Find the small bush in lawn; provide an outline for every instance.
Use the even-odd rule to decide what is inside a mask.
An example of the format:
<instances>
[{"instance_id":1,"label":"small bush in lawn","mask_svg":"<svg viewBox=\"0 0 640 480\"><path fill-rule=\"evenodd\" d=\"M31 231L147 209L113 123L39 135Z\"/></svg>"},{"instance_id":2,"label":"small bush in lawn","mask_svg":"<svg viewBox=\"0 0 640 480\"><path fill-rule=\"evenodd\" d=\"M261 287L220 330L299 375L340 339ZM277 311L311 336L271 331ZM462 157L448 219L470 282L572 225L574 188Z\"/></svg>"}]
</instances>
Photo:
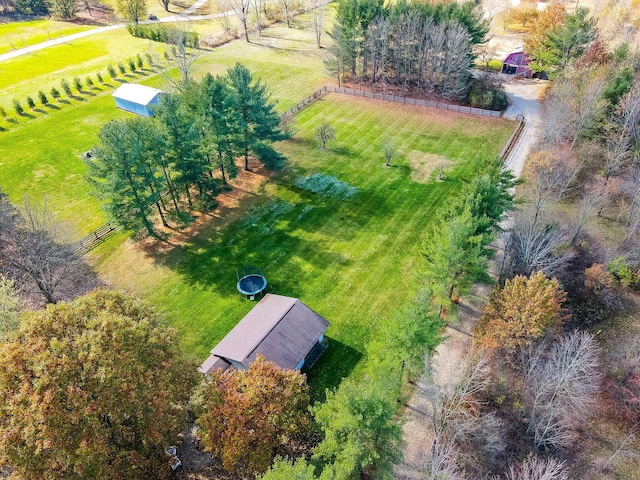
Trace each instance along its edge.
<instances>
[{"instance_id":1,"label":"small bush in lawn","mask_svg":"<svg viewBox=\"0 0 640 480\"><path fill-rule=\"evenodd\" d=\"M83 86L81 79L79 77L75 77L73 81L76 89L79 93L82 92Z\"/></svg>"},{"instance_id":2,"label":"small bush in lawn","mask_svg":"<svg viewBox=\"0 0 640 480\"><path fill-rule=\"evenodd\" d=\"M92 89L94 85L94 83L90 76L87 76L85 82L85 83L89 89Z\"/></svg>"},{"instance_id":3,"label":"small bush in lawn","mask_svg":"<svg viewBox=\"0 0 640 480\"><path fill-rule=\"evenodd\" d=\"M61 95L58 89L54 87L52 87L50 91L50 93L52 97L54 100L60 98Z\"/></svg>"},{"instance_id":4,"label":"small bush in lawn","mask_svg":"<svg viewBox=\"0 0 640 480\"><path fill-rule=\"evenodd\" d=\"M111 65L110 64L107 68L109 74L112 79L115 79L117 75L116 72L115 68Z\"/></svg>"},{"instance_id":5,"label":"small bush in lawn","mask_svg":"<svg viewBox=\"0 0 640 480\"><path fill-rule=\"evenodd\" d=\"M170 59L170 55L169 55L168 51L165 51L163 55L165 60L169 61L168 60Z\"/></svg>"},{"instance_id":6,"label":"small bush in lawn","mask_svg":"<svg viewBox=\"0 0 640 480\"><path fill-rule=\"evenodd\" d=\"M143 64L143 59L140 53L139 52L136 56L136 64L139 69L143 68L144 62Z\"/></svg>"},{"instance_id":7,"label":"small bush in lawn","mask_svg":"<svg viewBox=\"0 0 640 480\"><path fill-rule=\"evenodd\" d=\"M0 107L0 118L2 118L6 119L7 117L7 113L5 109L1 106Z\"/></svg>"},{"instance_id":8,"label":"small bush in lawn","mask_svg":"<svg viewBox=\"0 0 640 480\"><path fill-rule=\"evenodd\" d=\"M123 63L119 63L118 65L118 69L120 72L120 73L124 75L126 73L126 69Z\"/></svg>"},{"instance_id":9,"label":"small bush in lawn","mask_svg":"<svg viewBox=\"0 0 640 480\"><path fill-rule=\"evenodd\" d=\"M100 72L99 71L96 75L96 77L97 79L100 84L104 84L105 83L103 78Z\"/></svg>"},{"instance_id":10,"label":"small bush in lawn","mask_svg":"<svg viewBox=\"0 0 640 480\"><path fill-rule=\"evenodd\" d=\"M34 100L31 96L27 96L26 100L27 104L30 109L34 109L36 105Z\"/></svg>"},{"instance_id":11,"label":"small bush in lawn","mask_svg":"<svg viewBox=\"0 0 640 480\"><path fill-rule=\"evenodd\" d=\"M153 67L154 63L153 62L153 58L151 54L147 52L146 54L145 52L145 57L147 61L147 63L149 67Z\"/></svg>"},{"instance_id":12,"label":"small bush in lawn","mask_svg":"<svg viewBox=\"0 0 640 480\"><path fill-rule=\"evenodd\" d=\"M70 84L64 78L61 82L61 86L63 90L67 96L71 96L72 94L72 92Z\"/></svg>"},{"instance_id":13,"label":"small bush in lawn","mask_svg":"<svg viewBox=\"0 0 640 480\"><path fill-rule=\"evenodd\" d=\"M133 74L136 70L136 64L134 59L129 59L128 62L129 69Z\"/></svg>"},{"instance_id":14,"label":"small bush in lawn","mask_svg":"<svg viewBox=\"0 0 640 480\"><path fill-rule=\"evenodd\" d=\"M44 106L48 104L48 99L45 93L42 90L38 92L38 96L41 104Z\"/></svg>"},{"instance_id":15,"label":"small bush in lawn","mask_svg":"<svg viewBox=\"0 0 640 480\"><path fill-rule=\"evenodd\" d=\"M14 99L13 102L13 107L16 113L16 114L21 115L23 114L24 110L22 106L19 101L20 100Z\"/></svg>"}]
</instances>

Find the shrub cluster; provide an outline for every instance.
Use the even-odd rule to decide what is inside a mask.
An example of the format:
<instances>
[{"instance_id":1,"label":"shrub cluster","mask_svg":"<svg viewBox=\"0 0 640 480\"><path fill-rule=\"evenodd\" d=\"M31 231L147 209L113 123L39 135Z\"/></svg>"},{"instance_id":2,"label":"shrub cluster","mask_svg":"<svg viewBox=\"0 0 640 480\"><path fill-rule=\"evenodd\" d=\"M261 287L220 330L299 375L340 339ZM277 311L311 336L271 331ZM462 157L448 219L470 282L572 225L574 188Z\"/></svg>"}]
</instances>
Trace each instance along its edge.
<instances>
[{"instance_id":1,"label":"shrub cluster","mask_svg":"<svg viewBox=\"0 0 640 480\"><path fill-rule=\"evenodd\" d=\"M199 44L199 35L195 32L189 32L185 33L179 32L175 29L162 24L131 24L127 26L128 32L132 35L139 38L146 38L155 41L166 43L175 43L174 39L178 38L182 41L184 46L192 48L197 48Z\"/></svg>"},{"instance_id":2,"label":"shrub cluster","mask_svg":"<svg viewBox=\"0 0 640 480\"><path fill-rule=\"evenodd\" d=\"M295 181L295 185L298 187L316 194L320 196L343 199L349 198L356 194L358 190L356 187L351 186L347 183L339 180L335 177L323 174L316 173L309 176L299 178Z\"/></svg>"},{"instance_id":3,"label":"shrub cluster","mask_svg":"<svg viewBox=\"0 0 640 480\"><path fill-rule=\"evenodd\" d=\"M498 111L504 110L508 104L507 96L503 84L488 75L484 75L478 78L474 78L471 83L471 88L468 94L468 101L469 105L475 108L479 108Z\"/></svg>"}]
</instances>

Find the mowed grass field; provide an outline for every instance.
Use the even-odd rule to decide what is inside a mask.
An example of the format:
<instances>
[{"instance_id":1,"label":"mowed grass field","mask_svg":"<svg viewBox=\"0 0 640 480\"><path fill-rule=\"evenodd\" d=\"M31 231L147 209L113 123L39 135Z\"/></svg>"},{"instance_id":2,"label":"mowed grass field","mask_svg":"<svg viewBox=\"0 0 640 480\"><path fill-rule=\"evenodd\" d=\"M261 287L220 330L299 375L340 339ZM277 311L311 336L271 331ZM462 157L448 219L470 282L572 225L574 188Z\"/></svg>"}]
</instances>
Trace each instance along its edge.
<instances>
[{"instance_id":1,"label":"mowed grass field","mask_svg":"<svg viewBox=\"0 0 640 480\"><path fill-rule=\"evenodd\" d=\"M7 53L14 49L18 49L34 45L38 43L44 42L90 29L96 27L87 25L77 25L72 23L50 20L33 20L29 21L24 21L0 24L0 54Z\"/></svg>"},{"instance_id":2,"label":"mowed grass field","mask_svg":"<svg viewBox=\"0 0 640 480\"><path fill-rule=\"evenodd\" d=\"M57 103L54 108L45 108L40 112L29 113L34 117L6 132L0 132L0 187L18 204L26 194L37 199L46 195L50 205L62 219L70 224L78 238L107 221L96 198L91 196L89 186L83 177L86 169L80 155L97 143L97 135L102 125L111 119L129 118L130 114L117 110L110 94L119 83L109 80L111 85L73 99L68 103ZM206 73L221 74L238 61L243 62L258 77L267 83L280 111L284 111L330 80L324 71L322 59L326 52L314 47L313 30L304 27L288 29L279 25L268 30L251 44L238 40L204 54L198 59L196 77ZM161 75L148 72L135 78L118 78L122 80L142 83L167 89L165 78ZM34 58L26 57L25 61L35 62ZM129 36L129 40L134 43L138 40ZM0 69L7 68L1 61ZM165 46L154 44L157 49ZM303 18L297 22L309 22Z\"/></svg>"},{"instance_id":3,"label":"mowed grass field","mask_svg":"<svg viewBox=\"0 0 640 480\"><path fill-rule=\"evenodd\" d=\"M406 309L420 287L421 251L424 234L437 212L469 180L480 173L479 165L497 155L513 130L512 122L453 114L449 112L370 101L331 94L296 115L299 132L294 138L276 145L291 161L286 171L245 194L237 208L214 217L184 244L160 248L142 248L130 242L98 250L103 278L151 300L178 330L184 350L201 362L210 350L255 304L242 298L236 290L235 270L246 264L258 265L267 277L272 293L298 297L333 323L328 331L329 350L309 375L316 398L321 398L325 387L335 386L355 368L364 355L366 343L379 323ZM357 188L359 192L347 199L321 197L293 185L296 178L314 173L328 174ZM325 120L337 129L337 139L327 151L321 150L315 136L316 127ZM432 171L424 172L422 184L411 179L424 158L439 158L447 165L445 182L435 181L438 163L421 163ZM392 139L400 152L392 167L384 167L383 143Z\"/></svg>"},{"instance_id":4,"label":"mowed grass field","mask_svg":"<svg viewBox=\"0 0 640 480\"><path fill-rule=\"evenodd\" d=\"M479 165L498 154L514 128L511 122L342 96L330 95L295 115L299 134L275 146L289 158L289 168L264 182L241 182L229 209L209 215L186 239L171 238L166 245L135 244L121 232L88 256L106 283L136 293L153 303L178 330L182 347L195 361L202 361L214 345L255 305L236 292L236 269L250 263L263 268L272 292L299 297L331 322L328 351L310 375L315 397L320 399L325 387L334 386L356 369L365 352L365 346L377 325L406 308L419 287L422 235L441 206L471 178L479 173ZM27 194L37 201L44 195L61 220L69 222L78 238L106 220L97 199L91 196L80 154L95 145L100 127L111 118L127 118L128 114L115 109L110 86L44 111L0 135L0 185L16 204ZM200 56L196 77L206 72L220 74L240 60L268 85L282 112L333 79L327 77L322 61L327 49L317 49L309 16L297 17L293 28L274 26L248 44L241 39ZM346 199L320 197L293 185L298 177L314 173L328 174L358 189L355 195ZM314 129L325 120L335 127L338 139L325 152L319 149ZM391 167L383 167L382 144L392 140L399 152ZM151 73L132 80L166 89L163 76ZM135 53L137 39L121 37L119 49L129 44L128 55ZM434 182L437 166L445 165L446 181ZM58 84L60 71L53 67L42 71ZM20 70L25 82L32 81Z\"/></svg>"}]
</instances>

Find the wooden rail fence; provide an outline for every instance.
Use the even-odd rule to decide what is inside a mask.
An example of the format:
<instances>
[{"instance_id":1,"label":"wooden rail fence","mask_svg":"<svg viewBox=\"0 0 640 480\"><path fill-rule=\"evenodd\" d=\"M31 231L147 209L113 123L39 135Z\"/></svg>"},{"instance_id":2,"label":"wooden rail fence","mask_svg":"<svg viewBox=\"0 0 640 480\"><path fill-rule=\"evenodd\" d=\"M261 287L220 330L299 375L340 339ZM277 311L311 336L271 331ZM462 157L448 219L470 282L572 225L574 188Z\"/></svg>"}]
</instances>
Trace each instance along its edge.
<instances>
[{"instance_id":1,"label":"wooden rail fence","mask_svg":"<svg viewBox=\"0 0 640 480\"><path fill-rule=\"evenodd\" d=\"M105 223L97 229L70 245L73 253L77 255L84 255L118 231L120 227L111 223Z\"/></svg>"},{"instance_id":2,"label":"wooden rail fence","mask_svg":"<svg viewBox=\"0 0 640 480\"><path fill-rule=\"evenodd\" d=\"M525 118L522 114L518 114L516 117L517 124L511 136L507 142L503 150L500 155L500 160L506 161L512 152L520 137L524 129L525 125Z\"/></svg>"},{"instance_id":3,"label":"wooden rail fence","mask_svg":"<svg viewBox=\"0 0 640 480\"><path fill-rule=\"evenodd\" d=\"M284 113L283 116L292 115L311 103L329 93L335 93L349 95L359 97L375 99L398 103L429 107L450 111L475 115L491 117L500 117L501 113L497 111L475 108L466 106L456 105L421 99L390 94L375 93L370 91L338 87L330 86L323 86L312 94L304 99Z\"/></svg>"}]
</instances>

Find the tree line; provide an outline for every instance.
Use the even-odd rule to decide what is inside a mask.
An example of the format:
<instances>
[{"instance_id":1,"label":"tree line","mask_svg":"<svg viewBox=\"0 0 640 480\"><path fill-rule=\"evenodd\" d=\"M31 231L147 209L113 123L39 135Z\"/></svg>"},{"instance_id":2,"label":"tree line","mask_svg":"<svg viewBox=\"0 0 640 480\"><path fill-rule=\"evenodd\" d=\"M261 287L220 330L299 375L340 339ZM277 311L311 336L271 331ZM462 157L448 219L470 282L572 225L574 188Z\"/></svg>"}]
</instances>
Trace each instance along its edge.
<instances>
[{"instance_id":1,"label":"tree line","mask_svg":"<svg viewBox=\"0 0 640 480\"><path fill-rule=\"evenodd\" d=\"M270 146L270 142L284 138L280 126L280 118L275 109L266 85L253 77L252 73L241 64L237 64L220 77L206 76L199 82L189 80L177 94L164 94L153 118L140 117L123 120L113 120L104 125L98 135L100 143L92 149L90 158L85 159L88 169L87 177L98 197L105 201L104 208L113 221L130 230L137 231L143 228L150 236L157 236L152 217L154 209L164 225L168 225L168 213L179 217L195 207L194 201L209 209L225 183L237 174L236 158L243 157L245 170L249 170L249 156L253 156L269 168L281 168L285 159Z\"/></svg>"},{"instance_id":2,"label":"tree line","mask_svg":"<svg viewBox=\"0 0 640 480\"><path fill-rule=\"evenodd\" d=\"M311 479L397 478L395 468L401 462L403 441L402 420L398 408L407 398L406 381L420 375L424 365L424 355L432 352L439 342L445 314L443 304L452 309L451 297L464 293L470 283L485 271L488 252L486 247L499 231L498 224L506 211L512 207L510 189L514 183L513 176L502 170L499 162L482 165L483 174L472 180L440 215L436 226L425 234L424 252L425 264L418 272L423 280L421 289L408 309L394 314L377 327L367 347L367 362L364 368L364 379L348 378L334 391L327 391L325 403L312 406L311 410L324 438L313 451L315 462L311 463L302 458L295 461L279 460L263 475L262 480L276 480L288 478ZM449 255L456 258L469 258L469 262L462 262L454 268L442 261ZM427 465L420 465L418 476L428 474ZM452 226L452 220L462 216L460 224Z\"/></svg>"},{"instance_id":3,"label":"tree line","mask_svg":"<svg viewBox=\"0 0 640 480\"><path fill-rule=\"evenodd\" d=\"M524 181L517 189L517 206L503 235L505 256L498 259L502 274L473 333L475 348L460 378L443 383L436 373L447 369L433 361L424 376L425 396L434 407L433 440L426 467L432 478L460 479L504 475L509 479L540 478L560 480L570 478L570 465L566 459L575 457L580 439L592 434L590 419L601 408L622 425L635 426L640 414L637 402L640 361L632 352L639 344L635 338L619 336L607 352L600 348L612 320L629 302L628 293L640 288L640 268L637 253L639 118L638 111L637 56L624 43L610 49L595 30L595 21L583 11L564 15L560 6L554 4L541 21L548 22L560 11L560 21L539 36L541 49L548 49L536 58L553 79L542 105L543 118L539 142L533 149L524 171ZM616 238L603 235L603 229L617 231ZM605 464L610 466L624 443ZM587 327L598 330L598 336L590 334Z\"/></svg>"},{"instance_id":4,"label":"tree line","mask_svg":"<svg viewBox=\"0 0 640 480\"><path fill-rule=\"evenodd\" d=\"M473 46L484 42L488 29L488 21L483 18L482 11L474 2L459 3L425 3L404 1L386 5L381 0L341 0L338 5L335 25L331 35L336 43L332 48L333 57L330 61L330 68L337 77L339 84L343 77L356 82L370 82L383 88L388 85L407 91L413 89L428 95L437 95L447 99L462 99L470 88L470 69L473 61Z\"/></svg>"}]
</instances>

